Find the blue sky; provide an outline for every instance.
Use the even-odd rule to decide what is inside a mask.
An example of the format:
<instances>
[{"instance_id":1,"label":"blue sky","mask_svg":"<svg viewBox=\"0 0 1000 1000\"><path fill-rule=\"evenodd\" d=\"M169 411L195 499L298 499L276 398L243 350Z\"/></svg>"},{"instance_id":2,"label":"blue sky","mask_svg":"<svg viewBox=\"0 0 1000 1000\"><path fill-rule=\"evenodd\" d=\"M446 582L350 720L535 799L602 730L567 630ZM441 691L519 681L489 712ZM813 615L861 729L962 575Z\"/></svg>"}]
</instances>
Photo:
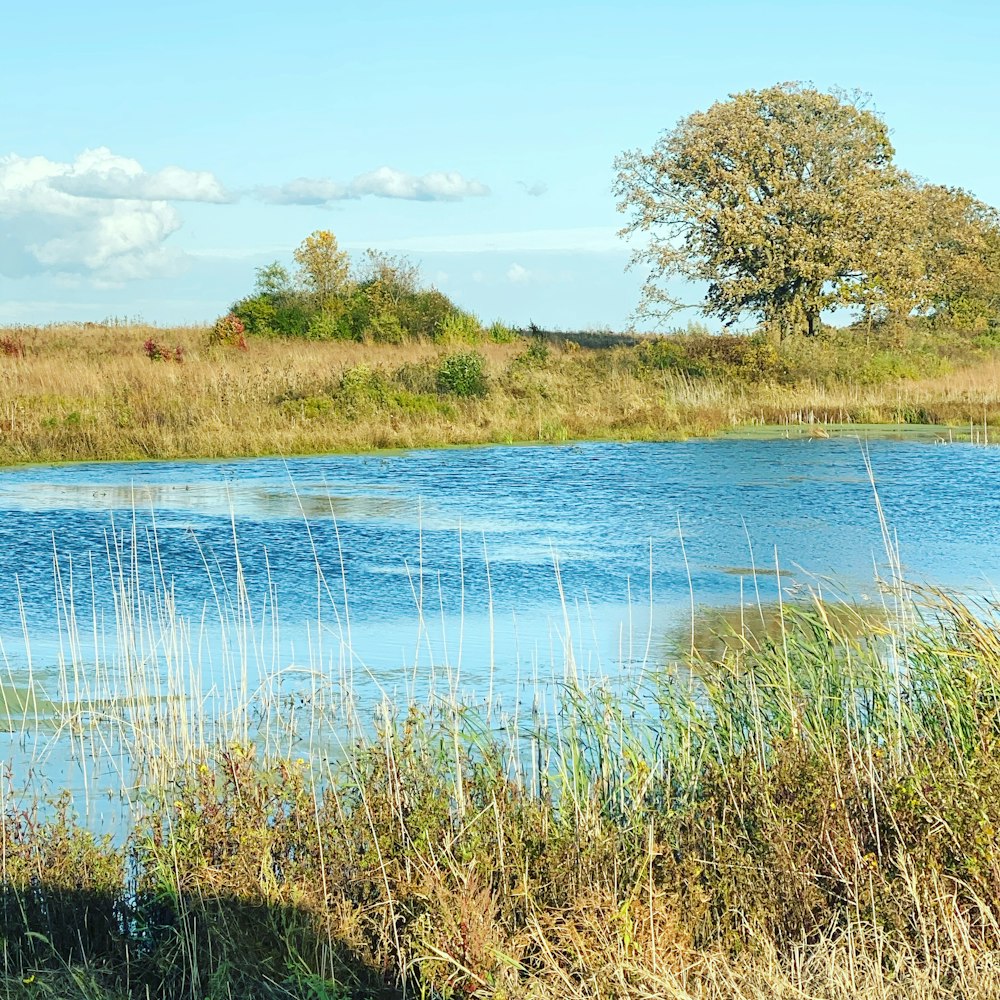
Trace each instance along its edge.
<instances>
[{"instance_id":1,"label":"blue sky","mask_svg":"<svg viewBox=\"0 0 1000 1000\"><path fill-rule=\"evenodd\" d=\"M628 272L612 191L614 157L623 150L649 146L680 118L736 91L789 80L868 90L891 128L899 165L929 180L965 187L991 204L1000 204L1000 85L995 68L1000 32L1000 5L986 2L834 3L615 3L339 3L182 0L168 4L53 0L5 9L0 47L0 324L135 317L163 324L211 320L252 287L256 266L282 259L313 229L331 229L352 253L371 247L411 257L429 282L484 318L567 329L624 328L637 301L641 274Z\"/></svg>"}]
</instances>

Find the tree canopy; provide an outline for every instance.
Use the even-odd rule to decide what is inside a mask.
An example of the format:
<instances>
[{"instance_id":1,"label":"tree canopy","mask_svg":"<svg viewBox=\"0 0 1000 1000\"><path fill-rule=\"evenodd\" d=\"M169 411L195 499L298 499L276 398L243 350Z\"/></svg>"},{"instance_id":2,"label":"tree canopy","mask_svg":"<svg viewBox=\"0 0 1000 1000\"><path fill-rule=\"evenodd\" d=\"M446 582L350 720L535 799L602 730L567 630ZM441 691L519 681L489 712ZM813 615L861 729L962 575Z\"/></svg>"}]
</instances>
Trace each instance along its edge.
<instances>
[{"instance_id":1,"label":"tree canopy","mask_svg":"<svg viewBox=\"0 0 1000 1000\"><path fill-rule=\"evenodd\" d=\"M340 249L333 233L328 230L317 230L305 238L293 254L298 268L297 277L301 286L315 294L322 302L345 290L350 279L350 259L348 253Z\"/></svg>"},{"instance_id":2,"label":"tree canopy","mask_svg":"<svg viewBox=\"0 0 1000 1000\"><path fill-rule=\"evenodd\" d=\"M739 93L685 118L660 138L650 151L628 151L616 159L618 208L632 216L622 235L645 234L649 240L635 251L634 262L650 267L639 312L660 316L684 307L669 282L678 278L708 286L701 310L729 325L748 315L778 328L782 335L797 329L813 333L822 310L836 306L858 306L869 316L946 308L957 286L966 287L965 297L984 295L986 246L999 248L995 214L964 192L921 184L896 168L886 125L857 94L825 93L796 83Z\"/></svg>"}]
</instances>

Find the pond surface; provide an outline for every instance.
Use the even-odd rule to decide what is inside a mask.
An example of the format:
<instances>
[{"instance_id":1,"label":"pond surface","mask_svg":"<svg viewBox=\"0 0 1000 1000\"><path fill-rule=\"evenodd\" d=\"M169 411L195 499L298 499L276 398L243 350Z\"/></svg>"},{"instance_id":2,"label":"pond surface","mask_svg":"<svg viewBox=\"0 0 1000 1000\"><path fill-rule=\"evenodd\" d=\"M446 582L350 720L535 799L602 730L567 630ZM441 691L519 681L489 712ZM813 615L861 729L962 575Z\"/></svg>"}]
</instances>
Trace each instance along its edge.
<instances>
[{"instance_id":1,"label":"pond surface","mask_svg":"<svg viewBox=\"0 0 1000 1000\"><path fill-rule=\"evenodd\" d=\"M76 617L112 619L116 608L108 577L134 582L140 589L169 588L178 614L199 619L227 602L278 620L291 631L320 619L343 631L350 620L353 649L374 668L400 666L409 640L404 630L420 618L465 619L462 658L475 671L487 641L468 627L492 610L495 628L508 619L575 619L588 607L594 623L617 625L645 609L686 608L692 593L697 604L725 605L777 592L776 560L785 588L820 587L861 600L873 598L874 567L888 575L885 545L862 446L856 441L775 441L715 440L679 443L504 447L253 461L95 464L3 470L0 477L0 636L29 632L41 640L57 631L56 610L73 596ZM876 441L866 444L887 523L896 536L906 578L976 593L989 591L1000 569L1000 450ZM671 624L660 617L657 634Z\"/></svg>"},{"instance_id":2,"label":"pond surface","mask_svg":"<svg viewBox=\"0 0 1000 1000\"><path fill-rule=\"evenodd\" d=\"M195 696L237 685L250 692L268 675L281 674L286 688L327 678L371 704L383 692L395 700L422 695L434 677L477 698L512 696L533 680L573 671L604 674L656 664L689 616L691 604L720 607L806 595L810 589L864 603L881 600L875 576L892 576L864 449L907 578L983 596L1000 577L1000 450L969 445L839 440L720 440L677 443L499 447L275 460L71 465L0 470L0 639L10 700L23 708L27 686L39 682L48 705L85 696L91 706L122 693L107 664L124 656L159 697L164 673L173 671L169 697Z\"/></svg>"}]
</instances>

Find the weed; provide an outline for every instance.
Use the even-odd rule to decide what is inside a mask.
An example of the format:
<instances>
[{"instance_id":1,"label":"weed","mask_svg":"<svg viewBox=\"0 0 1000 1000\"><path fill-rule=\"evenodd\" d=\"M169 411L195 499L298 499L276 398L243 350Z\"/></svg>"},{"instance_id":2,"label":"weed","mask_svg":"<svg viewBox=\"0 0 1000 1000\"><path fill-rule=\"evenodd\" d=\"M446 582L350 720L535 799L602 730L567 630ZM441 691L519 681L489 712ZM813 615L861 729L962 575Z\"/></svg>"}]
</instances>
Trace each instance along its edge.
<instances>
[{"instance_id":1,"label":"weed","mask_svg":"<svg viewBox=\"0 0 1000 1000\"><path fill-rule=\"evenodd\" d=\"M756 630L735 619L722 641L679 662L649 663L634 680L565 685L531 718L500 722L493 710L448 700L383 708L363 727L322 709L317 687L307 717L294 726L268 713L258 734L176 740L169 731L170 698L144 717L137 707L157 701L133 686L128 703L100 701L72 719L74 734L99 707L102 742L120 729L137 755L145 745L155 766L119 843L81 826L66 795L25 805L5 773L0 829L5 988L12 997L76 995L102 1000L149 997L367 998L382 997L672 997L708 1000L805 996L931 999L997 996L1000 938L1000 625L994 613L931 594L918 604L896 593L895 613L876 616L822 603L780 607ZM355 367L346 384L391 386L384 375ZM276 748L279 740L309 738L307 756L294 760ZM133 628L157 642L156 625L121 622L123 644ZM337 733L336 752L313 740L318 732Z\"/></svg>"}]
</instances>

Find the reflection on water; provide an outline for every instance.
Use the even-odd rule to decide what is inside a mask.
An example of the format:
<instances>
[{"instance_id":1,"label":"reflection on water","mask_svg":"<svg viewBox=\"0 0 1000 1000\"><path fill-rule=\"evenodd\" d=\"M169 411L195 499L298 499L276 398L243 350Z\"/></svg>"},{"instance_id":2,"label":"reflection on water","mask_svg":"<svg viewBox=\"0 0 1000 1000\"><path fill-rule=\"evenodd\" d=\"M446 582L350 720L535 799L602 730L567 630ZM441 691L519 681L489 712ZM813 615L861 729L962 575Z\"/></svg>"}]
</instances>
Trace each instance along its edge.
<instances>
[{"instance_id":1,"label":"reflection on water","mask_svg":"<svg viewBox=\"0 0 1000 1000\"><path fill-rule=\"evenodd\" d=\"M113 511L152 510L164 513L189 511L207 515L255 519L338 518L353 520L371 518L391 520L419 520L419 505L391 495L336 495L321 484L288 484L285 489L251 486L245 489L234 489L231 483L203 483L192 485L70 483L14 482L0 484L0 509L31 511L58 509L66 511Z\"/></svg>"},{"instance_id":2,"label":"reflection on water","mask_svg":"<svg viewBox=\"0 0 1000 1000\"><path fill-rule=\"evenodd\" d=\"M844 640L852 640L884 634L890 612L879 603L850 603L829 599L818 609L815 602L801 603L774 602L721 607L700 607L684 622L675 624L668 630L662 647L665 658L693 659L696 664L711 669L711 665L731 661L734 655L780 645L791 615L821 616L816 618L834 635Z\"/></svg>"}]
</instances>

